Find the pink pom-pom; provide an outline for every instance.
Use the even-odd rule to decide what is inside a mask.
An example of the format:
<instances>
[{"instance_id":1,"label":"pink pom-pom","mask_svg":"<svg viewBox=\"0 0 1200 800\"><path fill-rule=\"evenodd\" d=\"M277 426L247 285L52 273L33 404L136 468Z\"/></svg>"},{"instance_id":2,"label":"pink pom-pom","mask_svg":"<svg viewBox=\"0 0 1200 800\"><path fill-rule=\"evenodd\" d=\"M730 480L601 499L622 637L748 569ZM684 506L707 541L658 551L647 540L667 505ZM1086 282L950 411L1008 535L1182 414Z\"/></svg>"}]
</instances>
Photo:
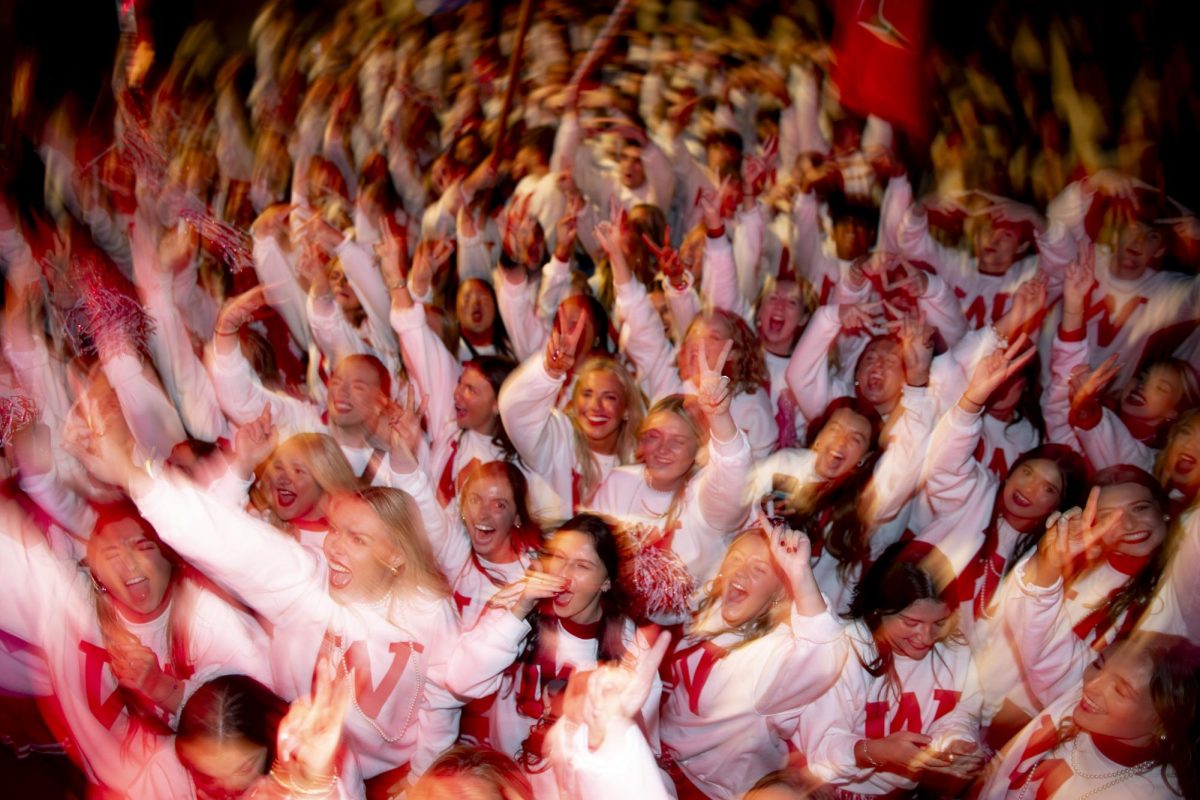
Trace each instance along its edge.
<instances>
[{"instance_id":1,"label":"pink pom-pom","mask_svg":"<svg viewBox=\"0 0 1200 800\"><path fill-rule=\"evenodd\" d=\"M216 219L205 210L189 207L185 207L179 214L201 237L214 244L221 250L224 261L234 273L253 266L253 257L250 244L250 237L240 229Z\"/></svg>"},{"instance_id":2,"label":"pink pom-pom","mask_svg":"<svg viewBox=\"0 0 1200 800\"><path fill-rule=\"evenodd\" d=\"M73 265L74 278L79 289L80 299L66 314L66 330L77 351L91 355L110 354L123 351L138 352L144 350L152 328L151 321L140 304L131 294L119 287L117 274L107 269L99 257L91 254L76 259Z\"/></svg>"},{"instance_id":3,"label":"pink pom-pom","mask_svg":"<svg viewBox=\"0 0 1200 800\"><path fill-rule=\"evenodd\" d=\"M27 397L23 395L11 395L0 398L0 446L7 445L15 433L34 423L37 419L37 411L33 402Z\"/></svg>"},{"instance_id":4,"label":"pink pom-pom","mask_svg":"<svg viewBox=\"0 0 1200 800\"><path fill-rule=\"evenodd\" d=\"M657 527L639 524L625 527L621 530L623 563L622 585L630 600L630 615L636 619L648 619L654 617L675 617L686 615L690 609L690 600L695 590L695 581L682 560L669 546L670 537Z\"/></svg>"}]
</instances>

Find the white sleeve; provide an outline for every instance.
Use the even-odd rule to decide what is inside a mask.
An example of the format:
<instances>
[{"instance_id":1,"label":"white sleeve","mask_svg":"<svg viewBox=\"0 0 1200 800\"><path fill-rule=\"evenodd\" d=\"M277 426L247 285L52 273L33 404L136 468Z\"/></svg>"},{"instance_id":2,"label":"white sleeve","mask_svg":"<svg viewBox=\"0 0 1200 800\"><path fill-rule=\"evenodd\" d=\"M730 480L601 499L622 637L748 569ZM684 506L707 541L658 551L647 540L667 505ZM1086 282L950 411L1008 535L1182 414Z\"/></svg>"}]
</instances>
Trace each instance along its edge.
<instances>
[{"instance_id":1,"label":"white sleeve","mask_svg":"<svg viewBox=\"0 0 1200 800\"><path fill-rule=\"evenodd\" d=\"M319 297L316 293L316 283L310 286L307 308L307 313L313 339L330 364L335 364L347 355L370 353L370 349L351 325L332 296Z\"/></svg>"},{"instance_id":2,"label":"white sleeve","mask_svg":"<svg viewBox=\"0 0 1200 800\"><path fill-rule=\"evenodd\" d=\"M708 450L709 460L699 479L698 501L702 517L711 528L723 534L734 533L742 526L753 504L748 491L751 483L753 462L750 445L745 433L739 430L731 441L721 443L713 436L709 437Z\"/></svg>"},{"instance_id":3,"label":"white sleeve","mask_svg":"<svg viewBox=\"0 0 1200 800\"><path fill-rule=\"evenodd\" d=\"M820 696L804 709L799 720L798 735L801 751L805 754L808 768L823 781L837 785L861 782L875 772L872 768L858 766L854 751L856 743L864 737L857 732L865 730L867 693L862 674L863 668L852 651L840 678L829 691Z\"/></svg>"},{"instance_id":4,"label":"white sleeve","mask_svg":"<svg viewBox=\"0 0 1200 800\"><path fill-rule=\"evenodd\" d=\"M1042 396L1042 408L1048 442L1063 444L1082 450L1070 421L1070 397L1069 376L1078 367L1088 365L1089 345L1082 330L1076 339L1069 341L1063 339L1060 330L1055 333L1051 349L1050 368L1048 382Z\"/></svg>"},{"instance_id":5,"label":"white sleeve","mask_svg":"<svg viewBox=\"0 0 1200 800\"><path fill-rule=\"evenodd\" d=\"M511 345L517 358L523 361L540 353L549 337L549 326L535 313L534 289L528 280L520 284L512 284L503 276L493 282L496 290L498 311L508 332Z\"/></svg>"},{"instance_id":6,"label":"white sleeve","mask_svg":"<svg viewBox=\"0 0 1200 800\"><path fill-rule=\"evenodd\" d=\"M671 281L666 281L663 288L665 299L670 309L672 326L671 335L674 342L681 344L687 330L694 318L700 313L701 307L700 297L693 288L694 280L690 272L684 272L687 279L687 285L681 289L677 289Z\"/></svg>"},{"instance_id":7,"label":"white sleeve","mask_svg":"<svg viewBox=\"0 0 1200 800\"><path fill-rule=\"evenodd\" d=\"M571 286L571 278L570 263L552 256L543 268L537 301L537 318L542 322L539 331L546 330L546 335L537 337L536 349L540 350L548 336L558 306L565 297Z\"/></svg>"},{"instance_id":8,"label":"white sleeve","mask_svg":"<svg viewBox=\"0 0 1200 800\"><path fill-rule=\"evenodd\" d=\"M589 730L586 724L576 726L561 718L548 736L561 796L584 800L607 800L620 797L635 797L641 800L668 800L672 796L665 787L653 753L640 728L631 723L618 732L608 732L599 748L592 750L589 746Z\"/></svg>"},{"instance_id":9,"label":"white sleeve","mask_svg":"<svg viewBox=\"0 0 1200 800\"><path fill-rule=\"evenodd\" d=\"M307 316L307 294L301 287L290 264L279 243L274 237L254 238L253 248L254 266L259 282L264 288L264 298L285 323L291 335L302 351L308 350L311 338Z\"/></svg>"},{"instance_id":10,"label":"white sleeve","mask_svg":"<svg viewBox=\"0 0 1200 800\"><path fill-rule=\"evenodd\" d=\"M927 275L928 285L926 292L918 301L919 308L925 312L927 319L941 334L948 347L953 347L967 333L968 327L962 311L962 307L952 288L947 282L937 275Z\"/></svg>"},{"instance_id":11,"label":"white sleeve","mask_svg":"<svg viewBox=\"0 0 1200 800\"><path fill-rule=\"evenodd\" d=\"M148 369L133 353L118 352L101 355L102 371L119 399L122 413L143 457L158 461L167 458L175 446L185 440L187 436L178 415L159 385L151 380Z\"/></svg>"},{"instance_id":12,"label":"white sleeve","mask_svg":"<svg viewBox=\"0 0 1200 800\"><path fill-rule=\"evenodd\" d=\"M983 710L984 697L975 660L969 657L966 661L967 674L958 680L961 695L953 710L931 723L926 732L933 740L930 744L930 748L936 751L944 751L951 742L960 741L975 745L980 744L980 727Z\"/></svg>"},{"instance_id":13,"label":"white sleeve","mask_svg":"<svg viewBox=\"0 0 1200 800\"><path fill-rule=\"evenodd\" d=\"M751 315L751 309L739 287L739 278L735 262L735 252L726 235L722 235L715 238L708 236L705 243L700 292L704 306L722 309L748 320Z\"/></svg>"},{"instance_id":14,"label":"white sleeve","mask_svg":"<svg viewBox=\"0 0 1200 800\"><path fill-rule=\"evenodd\" d=\"M512 372L501 388L498 400L501 419L515 449L532 472L544 475L574 466L575 458L560 464L563 455L574 452L574 434L571 423L556 407L557 396L565 380L552 378L546 371L540 355L534 355Z\"/></svg>"},{"instance_id":15,"label":"white sleeve","mask_svg":"<svg viewBox=\"0 0 1200 800\"><path fill-rule=\"evenodd\" d=\"M962 258L962 253L937 243L929 232L928 217L925 213L914 213L912 205L905 213L897 230L897 244L901 253L911 259L924 261L932 265L938 274L945 280L952 280L955 276Z\"/></svg>"},{"instance_id":16,"label":"white sleeve","mask_svg":"<svg viewBox=\"0 0 1200 800\"><path fill-rule=\"evenodd\" d=\"M740 210L735 217L732 238L733 258L736 269L739 295L745 306L745 314L737 309L730 309L750 322L751 312L750 305L758 295L763 283L760 272L766 229L766 212L760 200L750 210Z\"/></svg>"},{"instance_id":17,"label":"white sleeve","mask_svg":"<svg viewBox=\"0 0 1200 800\"><path fill-rule=\"evenodd\" d=\"M795 245L792 250L798 273L809 280L819 297L824 296L826 286L839 286L843 283L840 264L826 253L823 246L824 235L819 226L817 201L811 193L803 193L796 196L793 202L793 220Z\"/></svg>"},{"instance_id":18,"label":"white sleeve","mask_svg":"<svg viewBox=\"0 0 1200 800\"><path fill-rule=\"evenodd\" d=\"M973 455L982 432L982 415L968 413L955 404L947 410L935 427L929 445L925 479L925 492L935 514L942 515L955 513L973 497L983 476Z\"/></svg>"},{"instance_id":19,"label":"white sleeve","mask_svg":"<svg viewBox=\"0 0 1200 800\"><path fill-rule=\"evenodd\" d=\"M836 681L846 661L848 645L843 628L828 610L811 617L801 616L793 606L789 626L779 626L772 634L753 643L760 655L758 661L761 666L754 680L755 712L765 716L795 711L819 697Z\"/></svg>"},{"instance_id":20,"label":"white sleeve","mask_svg":"<svg viewBox=\"0 0 1200 800\"><path fill-rule=\"evenodd\" d=\"M413 498L420 511L424 534L443 572L449 576L455 574L469 556L470 544L465 532L447 513L449 509L443 509L438 502L429 476L420 468L405 474L393 470L389 456L380 466L372 483L377 486L386 486L404 491Z\"/></svg>"},{"instance_id":21,"label":"white sleeve","mask_svg":"<svg viewBox=\"0 0 1200 800\"><path fill-rule=\"evenodd\" d=\"M41 535L13 501L5 500L0 503L0 577L8 595L0 607L0 628L32 645L44 646L46 636L62 634L58 624L73 615L68 609L74 606L82 609L86 603L74 587L76 583L66 563L52 554Z\"/></svg>"},{"instance_id":22,"label":"white sleeve","mask_svg":"<svg viewBox=\"0 0 1200 800\"><path fill-rule=\"evenodd\" d=\"M336 249L352 289L358 297L370 323L374 345L396 353L397 347L389 324L390 304L390 294L372 254L366 247L358 242L347 239Z\"/></svg>"},{"instance_id":23,"label":"white sleeve","mask_svg":"<svg viewBox=\"0 0 1200 800\"><path fill-rule=\"evenodd\" d=\"M885 190L881 204L877 248L883 252L900 253L899 238L899 230L905 214L912 203L912 187L906 176L895 176L890 179Z\"/></svg>"},{"instance_id":24,"label":"white sleeve","mask_svg":"<svg viewBox=\"0 0 1200 800\"><path fill-rule=\"evenodd\" d=\"M1134 438L1125 425L1109 408L1102 408L1100 421L1090 429L1074 426L1073 430L1084 452L1094 469L1098 470L1120 464L1131 464L1153 473L1157 452Z\"/></svg>"},{"instance_id":25,"label":"white sleeve","mask_svg":"<svg viewBox=\"0 0 1200 800\"><path fill-rule=\"evenodd\" d=\"M559 128L551 161L551 170L557 172L570 171L576 184L582 193L593 203L601 209L607 209L610 197L617 191L613 177L605 173L596 163L590 148L579 141L582 131L577 113L571 112L564 116Z\"/></svg>"},{"instance_id":26,"label":"white sleeve","mask_svg":"<svg viewBox=\"0 0 1200 800\"><path fill-rule=\"evenodd\" d=\"M1047 208L1047 219L1049 227L1061 226L1071 238L1078 242L1090 241L1084 224L1095 195L1094 191L1086 186L1085 181L1077 181L1066 186L1059 195L1050 202Z\"/></svg>"},{"instance_id":27,"label":"white sleeve","mask_svg":"<svg viewBox=\"0 0 1200 800\"><path fill-rule=\"evenodd\" d=\"M456 260L457 272L460 285L468 279L479 279L491 282L492 267L495 261L487 245L489 241L482 223L474 235L468 235L462 232L462 227L456 218ZM459 209L459 216L468 212L464 209Z\"/></svg>"},{"instance_id":28,"label":"white sleeve","mask_svg":"<svg viewBox=\"0 0 1200 800\"><path fill-rule=\"evenodd\" d=\"M134 498L142 515L154 526L162 541L274 624L297 615L307 620L328 620L333 602L328 596L318 556L281 532L239 509L226 506L194 487L177 485L164 476L156 480L150 489Z\"/></svg>"},{"instance_id":29,"label":"white sleeve","mask_svg":"<svg viewBox=\"0 0 1200 800\"><path fill-rule=\"evenodd\" d=\"M426 416L427 429L431 434L431 438L455 420L453 393L463 370L456 358L449 353L444 344L427 325L424 306L415 304L408 309L392 309L391 324L399 338L406 367L420 394L428 397Z\"/></svg>"},{"instance_id":30,"label":"white sleeve","mask_svg":"<svg viewBox=\"0 0 1200 800\"><path fill-rule=\"evenodd\" d=\"M830 374L829 351L841 329L837 306L822 306L816 310L810 319L788 363L785 374L787 384L796 398L799 409L806 419L812 420L823 414L831 401L845 393Z\"/></svg>"},{"instance_id":31,"label":"white sleeve","mask_svg":"<svg viewBox=\"0 0 1200 800\"><path fill-rule=\"evenodd\" d=\"M789 80L789 91L792 101L792 112L796 120L799 134L799 153L829 153L830 147L821 130L819 123L820 88L815 75L804 67L794 66L790 69Z\"/></svg>"},{"instance_id":32,"label":"white sleeve","mask_svg":"<svg viewBox=\"0 0 1200 800\"><path fill-rule=\"evenodd\" d=\"M636 280L632 280L616 288L616 314L624 320L623 327L628 329L628 334L623 333L622 340L626 347L626 354L635 365L639 384L652 402L666 395L679 392L682 386L674 360L674 352L663 331L661 319L650 303L644 286Z\"/></svg>"},{"instance_id":33,"label":"white sleeve","mask_svg":"<svg viewBox=\"0 0 1200 800\"><path fill-rule=\"evenodd\" d=\"M518 658L524 641L530 630L529 622L517 617L505 608L488 608L470 629L463 631L455 643L452 656L446 668L446 687L459 696L469 698L482 698L494 693L499 689L505 671Z\"/></svg>"},{"instance_id":34,"label":"white sleeve","mask_svg":"<svg viewBox=\"0 0 1200 800\"><path fill-rule=\"evenodd\" d=\"M231 421L239 425L247 424L260 416L265 406L270 406L272 420L276 427L288 435L300 432L321 430L320 413L310 404L296 398L267 390L238 347L228 353L221 353L215 346L210 351L210 371L217 396L223 410Z\"/></svg>"},{"instance_id":35,"label":"white sleeve","mask_svg":"<svg viewBox=\"0 0 1200 800\"><path fill-rule=\"evenodd\" d=\"M1090 661L1088 648L1075 634L1065 611L1064 586L1061 578L1051 587L1038 587L1025 581L1024 572L1035 553L1031 553L1015 566L1006 579L1002 617L1009 638L1014 644L1025 678L1036 697L1043 701L1051 701L1065 690L1082 682L1083 674Z\"/></svg>"},{"instance_id":36,"label":"white sleeve","mask_svg":"<svg viewBox=\"0 0 1200 800\"><path fill-rule=\"evenodd\" d=\"M904 412L892 427L889 443L876 465L869 488L871 519L874 524L885 522L895 517L917 490L921 479L920 470L914 467L924 462L935 418L934 404L930 391L925 387L904 386L900 405Z\"/></svg>"}]
</instances>

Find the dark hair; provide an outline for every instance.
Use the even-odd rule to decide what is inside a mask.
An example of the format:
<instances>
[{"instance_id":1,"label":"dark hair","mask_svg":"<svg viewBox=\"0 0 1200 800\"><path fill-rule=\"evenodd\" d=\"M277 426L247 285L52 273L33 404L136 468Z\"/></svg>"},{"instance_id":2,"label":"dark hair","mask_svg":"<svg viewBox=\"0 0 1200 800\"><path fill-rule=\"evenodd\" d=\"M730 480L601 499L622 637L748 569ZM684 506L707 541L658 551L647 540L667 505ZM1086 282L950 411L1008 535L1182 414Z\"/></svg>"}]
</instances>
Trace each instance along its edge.
<instances>
[{"instance_id":1,"label":"dark hair","mask_svg":"<svg viewBox=\"0 0 1200 800\"><path fill-rule=\"evenodd\" d=\"M957 605L955 594L955 573L949 561L936 547L918 540L896 542L887 548L856 585L846 618L863 622L872 634L876 634L885 617L899 613L919 600L931 600L943 602L953 610ZM889 644L875 635L876 658L868 664L859 654L860 664L873 676L887 675L894 680L892 649Z\"/></svg>"},{"instance_id":2,"label":"dark hair","mask_svg":"<svg viewBox=\"0 0 1200 800\"><path fill-rule=\"evenodd\" d=\"M838 563L838 572L843 579L852 579L851 572L856 565L866 566L870 551L871 518L866 503L869 497L868 487L881 454L880 441L883 423L878 413L868 404L850 396L833 399L822 414L810 421L806 446L811 448L823 429L838 411L847 410L866 419L870 426L870 438L867 454L860 466L838 480L809 485L808 490L791 499L791 504L799 513L791 515L789 522L794 529L811 528L820 539L822 546Z\"/></svg>"},{"instance_id":3,"label":"dark hair","mask_svg":"<svg viewBox=\"0 0 1200 800\"><path fill-rule=\"evenodd\" d=\"M1155 662L1149 685L1150 695L1162 728L1158 758L1162 763L1163 782L1182 797L1193 798L1200 797L1200 773L1197 769L1195 755L1200 745L1200 646L1186 639L1154 634L1157 646L1148 647Z\"/></svg>"},{"instance_id":4,"label":"dark hair","mask_svg":"<svg viewBox=\"0 0 1200 800\"><path fill-rule=\"evenodd\" d=\"M1035 352L1031 359L1016 373L1008 379L1014 381L1024 377L1026 384L1014 409L1013 416L1006 425L1006 430L1023 420L1028 421L1038 435L1038 441L1045 441L1047 437L1041 402L1041 361L1039 355Z\"/></svg>"},{"instance_id":5,"label":"dark hair","mask_svg":"<svg viewBox=\"0 0 1200 800\"><path fill-rule=\"evenodd\" d=\"M593 514L581 513L566 521L558 530L580 533L588 537L606 571L611 589L601 593L597 659L598 663L620 661L625 652L624 630L628 617L625 611L625 603L619 584L621 575L619 545L613 526L603 518ZM520 655L514 665L517 670L538 664L549 658L553 663L553 655L542 651L548 642L553 648L560 618L538 607L530 621L531 632ZM541 763L545 757L544 738L555 719L553 713L542 715L522 745L519 761L531 768ZM544 682L555 677L543 674L540 679ZM520 682L521 678L514 675L515 681Z\"/></svg>"},{"instance_id":6,"label":"dark hair","mask_svg":"<svg viewBox=\"0 0 1200 800\"><path fill-rule=\"evenodd\" d=\"M1124 627L1130 627L1135 624L1156 593L1162 576L1165 572L1183 536L1183 527L1176 520L1168 526L1167 535L1136 575L1132 576L1105 605L1105 615L1107 626L1116 626L1125 617ZM1154 477L1141 468L1126 463L1105 468L1096 473L1092 483L1094 487L1104 488L1125 484L1134 484L1146 488L1160 512L1165 514L1169 501L1165 490Z\"/></svg>"},{"instance_id":7,"label":"dark hair","mask_svg":"<svg viewBox=\"0 0 1200 800\"><path fill-rule=\"evenodd\" d=\"M501 477L509 483L513 493L516 516L519 525L515 521L510 533L514 551L519 552L537 551L542 545L543 532L530 512L528 506L528 484L523 472L512 461L491 461L474 466L467 474L463 484L463 490L475 480L487 477ZM478 558L472 550L472 558L477 560L476 566L497 586L503 585L504 581L488 573L478 562Z\"/></svg>"},{"instance_id":8,"label":"dark hair","mask_svg":"<svg viewBox=\"0 0 1200 800\"><path fill-rule=\"evenodd\" d=\"M494 287L489 282L476 278L469 278L461 283L455 290L455 307L457 303L457 295L470 283L476 283L483 288L490 297L494 310L491 334L491 343L497 355L511 359L515 358L505 324L499 310L499 305ZM460 341L465 344L473 358L480 358L479 354L468 340L461 335L461 325L455 315L455 321L458 328ZM456 358L458 353L452 353Z\"/></svg>"},{"instance_id":9,"label":"dark hair","mask_svg":"<svg viewBox=\"0 0 1200 800\"><path fill-rule=\"evenodd\" d=\"M1062 479L1062 490L1060 494L1059 511L1081 505L1086 498L1088 470L1086 462L1081 455L1065 445L1051 443L1042 445L1022 454L1014 461L1009 470L1010 478L1021 465L1035 459L1046 460L1055 464ZM1034 549L1046 531L1044 526L1038 525L1034 530L1016 540L1013 552L1006 562L1006 573L1027 553ZM993 512L993 519L988 528L988 535L995 540L995 530L1001 511L1000 495L1008 478L999 485ZM994 541L988 556L995 552ZM987 541L981 551L989 546Z\"/></svg>"},{"instance_id":10,"label":"dark hair","mask_svg":"<svg viewBox=\"0 0 1200 800\"><path fill-rule=\"evenodd\" d=\"M474 369L487 381L497 396L504 382L516 366L514 362L509 359L498 356L477 356L464 363L463 368L464 374L467 369ZM496 430L491 439L492 444L501 449L509 460L519 460L519 457L507 434L503 422L497 413L496 424Z\"/></svg>"},{"instance_id":11,"label":"dark hair","mask_svg":"<svg viewBox=\"0 0 1200 800\"><path fill-rule=\"evenodd\" d=\"M543 162L548 163L551 156L556 135L556 128L548 125L543 125L526 129L519 138L518 149L529 148L537 151Z\"/></svg>"},{"instance_id":12,"label":"dark hair","mask_svg":"<svg viewBox=\"0 0 1200 800\"><path fill-rule=\"evenodd\" d=\"M175 739L176 752L185 767L194 772L180 751L180 745L190 740L206 738L222 742L239 739L266 748L265 766L268 771L274 761L279 725L288 710L288 704L264 685L246 675L226 675L211 680L199 687L181 708Z\"/></svg>"}]
</instances>

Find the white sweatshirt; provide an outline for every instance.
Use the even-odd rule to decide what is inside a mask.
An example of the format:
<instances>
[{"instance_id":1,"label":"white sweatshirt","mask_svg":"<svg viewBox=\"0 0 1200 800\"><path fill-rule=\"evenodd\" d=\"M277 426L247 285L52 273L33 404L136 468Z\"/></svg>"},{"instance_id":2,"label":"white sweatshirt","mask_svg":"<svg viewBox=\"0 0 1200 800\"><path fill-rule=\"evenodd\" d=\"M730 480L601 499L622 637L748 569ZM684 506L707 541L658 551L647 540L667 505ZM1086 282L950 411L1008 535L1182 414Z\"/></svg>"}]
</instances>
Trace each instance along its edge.
<instances>
[{"instance_id":1,"label":"white sweatshirt","mask_svg":"<svg viewBox=\"0 0 1200 800\"><path fill-rule=\"evenodd\" d=\"M978 675L969 647L942 642L920 660L894 655L895 682L888 675L872 676L862 664L874 662L878 655L872 634L861 621L846 627L853 651L835 687L802 710L795 742L807 758L808 766L818 777L848 792L867 795L882 795L898 789L912 790L917 784L901 774L856 765L855 744L859 739L880 739L902 730L932 737L929 750L945 750L952 741L978 745L982 699Z\"/></svg>"},{"instance_id":2,"label":"white sweatshirt","mask_svg":"<svg viewBox=\"0 0 1200 800\"><path fill-rule=\"evenodd\" d=\"M694 643L689 637L678 644L668 663L672 681L663 709L660 732L664 752L670 755L690 781L711 797L729 800L740 796L765 774L785 766L787 732L778 726L777 717L797 711L829 689L845 665L847 646L842 627L827 610L813 617L801 617L793 607L789 624L780 624L765 635L746 643L738 632L718 632L723 626L718 602L695 626L698 631L715 633L712 639Z\"/></svg>"},{"instance_id":3,"label":"white sweatshirt","mask_svg":"<svg viewBox=\"0 0 1200 800\"><path fill-rule=\"evenodd\" d=\"M310 691L318 656L327 655L355 674L354 708L346 718L347 747L354 752L363 775L368 778L407 762L418 776L457 734L457 703L442 690L439 677L446 646L457 634L458 627L450 601L414 593L391 595L387 607L342 606L327 594L328 564L300 544L238 509L223 506L199 490L161 479L135 500L166 542L269 621L274 631L269 655L275 691L289 701Z\"/></svg>"},{"instance_id":4,"label":"white sweatshirt","mask_svg":"<svg viewBox=\"0 0 1200 800\"><path fill-rule=\"evenodd\" d=\"M681 559L699 587L714 577L725 552L727 538L742 528L752 505L747 489L751 475L750 445L740 430L730 442L721 442L711 436L708 445L708 463L689 479L673 519L668 518L674 494L652 489L647 483L644 463L615 468L604 480L590 503L590 510L628 524L642 524L660 528L664 525L675 526L673 532L667 531L671 548Z\"/></svg>"},{"instance_id":5,"label":"white sweatshirt","mask_svg":"<svg viewBox=\"0 0 1200 800\"><path fill-rule=\"evenodd\" d=\"M0 606L0 628L42 649L51 686L89 778L117 791L127 791L141 769L160 747L170 746L169 740L134 722L111 667L96 614L94 591L87 573L52 555L40 538L11 506L5 503L0 541L0 572L11 595ZM185 680L185 697L203 682L223 674L243 673L263 679L262 654L267 647L266 636L258 624L191 580L177 581L171 603L187 603L183 635L190 665L171 665L168 625L172 617L170 605L155 619L145 624L124 623L125 628L155 653L161 666L186 672L189 666L195 671ZM174 725L175 716L162 713L161 722Z\"/></svg>"}]
</instances>

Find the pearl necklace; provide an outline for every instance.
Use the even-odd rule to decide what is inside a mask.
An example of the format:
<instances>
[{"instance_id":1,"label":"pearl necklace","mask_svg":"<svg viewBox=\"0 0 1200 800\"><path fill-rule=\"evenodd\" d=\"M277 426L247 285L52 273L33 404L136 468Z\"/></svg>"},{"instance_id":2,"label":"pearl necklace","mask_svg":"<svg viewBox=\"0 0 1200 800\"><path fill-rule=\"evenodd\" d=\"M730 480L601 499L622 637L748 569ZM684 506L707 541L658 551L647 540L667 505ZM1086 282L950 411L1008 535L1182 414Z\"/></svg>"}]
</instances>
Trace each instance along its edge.
<instances>
[{"instance_id":1,"label":"pearl necklace","mask_svg":"<svg viewBox=\"0 0 1200 800\"><path fill-rule=\"evenodd\" d=\"M1076 746L1071 748L1070 759L1070 766L1074 775L1083 779L1096 781L1107 780L1108 782L1089 790L1083 794L1077 796L1077 800L1085 800L1119 784L1130 777L1146 773L1155 766L1157 762L1150 760L1109 773L1090 774L1082 771L1078 764L1078 739L1076 739ZM1055 746L1049 753L1042 756L1029 772L1030 779L1033 773L1047 758L1058 750L1059 746ZM1032 781L1027 779L1016 800L1024 800Z\"/></svg>"}]
</instances>

